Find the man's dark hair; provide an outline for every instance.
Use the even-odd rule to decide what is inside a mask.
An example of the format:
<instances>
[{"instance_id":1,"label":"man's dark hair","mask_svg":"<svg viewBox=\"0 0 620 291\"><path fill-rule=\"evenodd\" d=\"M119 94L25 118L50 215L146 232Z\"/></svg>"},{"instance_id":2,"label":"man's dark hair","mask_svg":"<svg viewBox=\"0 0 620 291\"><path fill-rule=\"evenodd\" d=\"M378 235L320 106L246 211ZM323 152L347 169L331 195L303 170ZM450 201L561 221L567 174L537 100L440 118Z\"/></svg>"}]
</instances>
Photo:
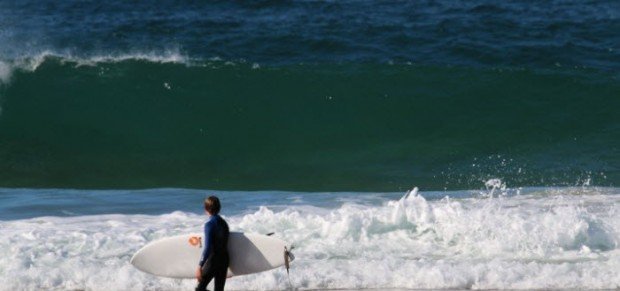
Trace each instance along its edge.
<instances>
[{"instance_id":1,"label":"man's dark hair","mask_svg":"<svg viewBox=\"0 0 620 291\"><path fill-rule=\"evenodd\" d=\"M214 196L211 196L204 200L204 206L205 210L212 214L219 214L219 213L221 209L221 205L218 197Z\"/></svg>"}]
</instances>

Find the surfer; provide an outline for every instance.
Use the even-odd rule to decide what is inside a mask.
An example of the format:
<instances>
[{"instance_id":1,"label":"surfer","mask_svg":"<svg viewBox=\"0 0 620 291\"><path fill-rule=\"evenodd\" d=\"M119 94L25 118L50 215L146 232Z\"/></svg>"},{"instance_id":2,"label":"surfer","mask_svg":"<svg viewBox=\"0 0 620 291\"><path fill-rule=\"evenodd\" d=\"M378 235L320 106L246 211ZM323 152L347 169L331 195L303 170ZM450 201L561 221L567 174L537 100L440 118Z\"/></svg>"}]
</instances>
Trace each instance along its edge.
<instances>
[{"instance_id":1,"label":"surfer","mask_svg":"<svg viewBox=\"0 0 620 291\"><path fill-rule=\"evenodd\" d=\"M219 214L221 207L219 199L215 196L211 196L204 200L204 206L206 213L209 217L204 225L204 243L202 255L196 273L196 277L198 281L197 291L204 291L211 280L214 278L214 291L220 291L224 290L228 266L229 266L229 256L227 248L229 233L229 228L227 223Z\"/></svg>"}]
</instances>

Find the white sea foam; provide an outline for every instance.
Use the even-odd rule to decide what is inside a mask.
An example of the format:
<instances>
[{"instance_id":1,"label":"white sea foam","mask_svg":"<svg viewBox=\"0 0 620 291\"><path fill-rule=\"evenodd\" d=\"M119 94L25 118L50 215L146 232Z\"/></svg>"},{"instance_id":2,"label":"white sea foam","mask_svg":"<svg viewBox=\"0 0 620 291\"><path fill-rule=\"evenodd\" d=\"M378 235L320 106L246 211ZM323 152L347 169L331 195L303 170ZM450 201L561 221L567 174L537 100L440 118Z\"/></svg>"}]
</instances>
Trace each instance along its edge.
<instances>
[{"instance_id":1,"label":"white sea foam","mask_svg":"<svg viewBox=\"0 0 620 291\"><path fill-rule=\"evenodd\" d=\"M4 62L0 61L0 85L3 83L8 83L11 77L12 71L10 65Z\"/></svg>"},{"instance_id":2,"label":"white sea foam","mask_svg":"<svg viewBox=\"0 0 620 291\"><path fill-rule=\"evenodd\" d=\"M57 57L61 58L61 56L52 53L48 51L44 51L39 53L10 60L0 61L0 81L3 83L8 83L15 70L29 71L30 72L34 71L49 57Z\"/></svg>"},{"instance_id":3,"label":"white sea foam","mask_svg":"<svg viewBox=\"0 0 620 291\"><path fill-rule=\"evenodd\" d=\"M162 53L156 52L152 52L144 53L140 52L132 53L118 54L96 55L85 58L83 57L78 58L74 57L68 57L67 59L83 64L94 64L104 62L120 62L130 60L139 60L160 63L171 63L190 64L192 60L174 49L173 51L166 51Z\"/></svg>"},{"instance_id":4,"label":"white sea foam","mask_svg":"<svg viewBox=\"0 0 620 291\"><path fill-rule=\"evenodd\" d=\"M175 63L179 64L192 65L194 61L177 50L170 50L161 52L140 52L128 53L106 54L94 54L86 56L76 55L69 53L62 53L50 51L43 51L25 55L8 60L0 60L0 84L5 84L9 83L14 72L17 70L32 72L36 70L47 60L54 57L62 62L68 62L76 64L76 66L93 66L102 63L112 63L132 60L145 61L156 63Z\"/></svg>"},{"instance_id":5,"label":"white sea foam","mask_svg":"<svg viewBox=\"0 0 620 291\"><path fill-rule=\"evenodd\" d=\"M542 288L618 288L620 284L620 249L620 195L600 193L610 191L575 189L546 190L526 195L498 196L493 199L481 198L426 200L416 189L397 200L386 200L375 205L352 201L335 208L324 208L297 204L285 208L264 206L255 211L226 217L233 230L260 233L272 232L295 246L290 279L294 288L463 288L484 289L507 288L513 289ZM72 217L48 217L0 222L0 289L8 290L45 288L115 290L166 289L186 290L194 287L194 281L157 278L134 269L128 262L132 254L147 242L166 236L197 231L204 217L192 213L175 212L164 215L107 215ZM282 268L259 274L232 278L227 283L227 289L284 289L289 287L286 271Z\"/></svg>"}]
</instances>

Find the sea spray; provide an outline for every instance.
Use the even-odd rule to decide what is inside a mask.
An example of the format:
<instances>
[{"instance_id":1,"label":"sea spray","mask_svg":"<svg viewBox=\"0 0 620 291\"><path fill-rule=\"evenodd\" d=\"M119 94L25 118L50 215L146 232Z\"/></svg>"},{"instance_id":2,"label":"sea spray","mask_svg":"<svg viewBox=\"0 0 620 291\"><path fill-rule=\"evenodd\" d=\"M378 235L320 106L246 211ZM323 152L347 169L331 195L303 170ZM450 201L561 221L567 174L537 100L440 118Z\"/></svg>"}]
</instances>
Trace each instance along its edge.
<instances>
[{"instance_id":1,"label":"sea spray","mask_svg":"<svg viewBox=\"0 0 620 291\"><path fill-rule=\"evenodd\" d=\"M12 72L10 67L7 63L0 61L0 86L1 86L9 82Z\"/></svg>"}]
</instances>

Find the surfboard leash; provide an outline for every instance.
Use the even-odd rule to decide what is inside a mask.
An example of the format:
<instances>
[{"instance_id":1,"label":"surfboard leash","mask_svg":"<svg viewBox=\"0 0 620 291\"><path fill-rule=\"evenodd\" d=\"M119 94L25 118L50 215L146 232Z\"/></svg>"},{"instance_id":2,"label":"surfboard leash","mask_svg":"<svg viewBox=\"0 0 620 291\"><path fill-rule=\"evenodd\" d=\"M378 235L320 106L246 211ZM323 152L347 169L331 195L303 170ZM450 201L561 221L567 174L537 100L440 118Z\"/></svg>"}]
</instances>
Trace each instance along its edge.
<instances>
[{"instance_id":1,"label":"surfboard leash","mask_svg":"<svg viewBox=\"0 0 620 291\"><path fill-rule=\"evenodd\" d=\"M287 273L288 283L289 281L289 286L291 290L295 290L295 288L293 286L291 281L289 269L290 269L290 260L291 262L294 258L294 256L290 251L294 249L293 245L289 251L285 245L284 252L284 256L285 266Z\"/></svg>"}]
</instances>

